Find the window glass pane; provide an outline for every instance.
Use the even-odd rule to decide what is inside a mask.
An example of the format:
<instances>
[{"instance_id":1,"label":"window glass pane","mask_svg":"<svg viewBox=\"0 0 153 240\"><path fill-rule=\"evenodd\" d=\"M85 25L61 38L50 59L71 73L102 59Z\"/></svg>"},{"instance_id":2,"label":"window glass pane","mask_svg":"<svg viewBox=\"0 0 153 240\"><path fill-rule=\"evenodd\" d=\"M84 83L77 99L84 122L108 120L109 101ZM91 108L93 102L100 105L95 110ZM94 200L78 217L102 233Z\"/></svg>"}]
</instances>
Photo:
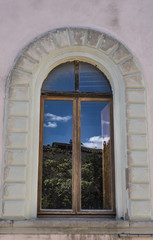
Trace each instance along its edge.
<instances>
[{"instance_id":1,"label":"window glass pane","mask_svg":"<svg viewBox=\"0 0 153 240\"><path fill-rule=\"evenodd\" d=\"M80 61L79 70L79 91L84 92L96 92L111 93L111 88L109 82L106 77L99 69L92 65L87 63L81 62Z\"/></svg>"},{"instance_id":2,"label":"window glass pane","mask_svg":"<svg viewBox=\"0 0 153 240\"><path fill-rule=\"evenodd\" d=\"M98 209L110 209L111 205L111 180L110 151L110 106L109 102L81 102L81 201L82 209Z\"/></svg>"},{"instance_id":3,"label":"window glass pane","mask_svg":"<svg viewBox=\"0 0 153 240\"><path fill-rule=\"evenodd\" d=\"M60 65L51 71L44 82L43 83L42 87L42 91L74 91L75 89L75 85L74 81L75 79L74 68L74 64L73 62L69 62Z\"/></svg>"},{"instance_id":4,"label":"window glass pane","mask_svg":"<svg viewBox=\"0 0 153 240\"><path fill-rule=\"evenodd\" d=\"M73 109L73 105L72 101L62 101L46 100L44 103L44 110L43 133L43 155L42 178L42 209L72 209L72 137Z\"/></svg>"}]
</instances>

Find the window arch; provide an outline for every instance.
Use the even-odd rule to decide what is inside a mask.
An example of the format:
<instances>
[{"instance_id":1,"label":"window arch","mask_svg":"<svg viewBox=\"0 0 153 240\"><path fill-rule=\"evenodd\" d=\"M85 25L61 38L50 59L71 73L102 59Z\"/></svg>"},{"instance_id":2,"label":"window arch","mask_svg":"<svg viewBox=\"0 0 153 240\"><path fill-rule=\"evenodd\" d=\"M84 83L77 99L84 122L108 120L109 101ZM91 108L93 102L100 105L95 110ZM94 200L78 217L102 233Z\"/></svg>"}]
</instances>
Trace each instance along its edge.
<instances>
[{"instance_id":1,"label":"window arch","mask_svg":"<svg viewBox=\"0 0 153 240\"><path fill-rule=\"evenodd\" d=\"M40 121L41 125L40 138L39 195L38 214L57 214L98 215L108 215L114 216L115 212L114 199L114 171L113 148L112 92L110 85L105 75L92 65L84 62L76 61L65 63L60 65L51 71L43 83L41 90L41 117Z\"/></svg>"},{"instance_id":2,"label":"window arch","mask_svg":"<svg viewBox=\"0 0 153 240\"><path fill-rule=\"evenodd\" d=\"M147 127L147 118L145 88L143 77L140 66L135 58L129 50L120 42L107 34L90 29L72 28L65 28L49 32L38 38L27 46L19 55L12 69L8 79L7 89L6 114L5 122L7 122L4 135L6 136L4 150L4 167L2 201L1 216L4 218L32 218L37 216L37 193L39 138L40 94L42 83L50 71L60 64L70 61L79 60L95 65L106 75L110 82L113 93L114 117L114 140L115 168L116 210L117 218L126 217L133 219L145 218L150 219L151 215L150 196L148 147L147 140L148 136ZM147 200L137 190L141 189L143 182L147 190ZM138 178L144 175L144 180ZM145 215L143 210L145 208Z\"/></svg>"}]
</instances>

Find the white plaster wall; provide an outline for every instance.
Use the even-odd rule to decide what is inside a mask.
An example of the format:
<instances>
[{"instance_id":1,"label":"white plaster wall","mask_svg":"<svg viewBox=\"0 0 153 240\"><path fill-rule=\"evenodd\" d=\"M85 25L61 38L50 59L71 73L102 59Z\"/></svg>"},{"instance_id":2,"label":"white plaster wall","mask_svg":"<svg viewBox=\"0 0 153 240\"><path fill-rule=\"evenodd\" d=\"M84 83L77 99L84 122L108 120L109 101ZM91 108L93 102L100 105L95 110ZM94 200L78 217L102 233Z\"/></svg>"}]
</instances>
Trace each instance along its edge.
<instances>
[{"instance_id":1,"label":"white plaster wall","mask_svg":"<svg viewBox=\"0 0 153 240\"><path fill-rule=\"evenodd\" d=\"M19 0L0 0L0 112L0 163L2 163L3 149L3 129L5 89L6 80L15 58L23 47L36 37L45 32L57 28L67 26L84 26L93 28L111 34L126 45L135 55L138 58L143 70L148 90L149 119L150 145L151 147L153 144L153 127L152 123L153 113L152 109L153 95L152 93L153 89L153 69L152 65L153 53L153 45L152 41L153 37L153 0L82 0L84 1L76 0ZM151 148L151 162L153 162L153 148Z\"/></svg>"}]
</instances>

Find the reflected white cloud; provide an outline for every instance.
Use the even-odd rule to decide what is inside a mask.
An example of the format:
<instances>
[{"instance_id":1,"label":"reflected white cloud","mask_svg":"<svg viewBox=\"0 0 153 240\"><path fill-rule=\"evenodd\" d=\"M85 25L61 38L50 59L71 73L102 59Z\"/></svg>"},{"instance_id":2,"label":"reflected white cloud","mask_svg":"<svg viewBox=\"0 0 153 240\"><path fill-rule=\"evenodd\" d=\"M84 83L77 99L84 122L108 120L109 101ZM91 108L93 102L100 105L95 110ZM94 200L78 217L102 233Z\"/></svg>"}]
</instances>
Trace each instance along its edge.
<instances>
[{"instance_id":1,"label":"reflected white cloud","mask_svg":"<svg viewBox=\"0 0 153 240\"><path fill-rule=\"evenodd\" d=\"M57 123L53 122L54 123L50 122L47 122L47 124L44 123L44 127L49 128L56 128L57 127Z\"/></svg>"},{"instance_id":2,"label":"reflected white cloud","mask_svg":"<svg viewBox=\"0 0 153 240\"><path fill-rule=\"evenodd\" d=\"M100 136L92 136L94 137L89 137L91 138L87 139L87 142L83 142L83 146L88 147L86 148L91 148L102 149L103 147L104 142L105 142L107 143L110 139L110 137L104 137L104 138Z\"/></svg>"},{"instance_id":3,"label":"reflected white cloud","mask_svg":"<svg viewBox=\"0 0 153 240\"><path fill-rule=\"evenodd\" d=\"M103 138L99 136L92 136L94 137L90 137L88 141L91 142L98 142L96 143L100 142L101 143Z\"/></svg>"},{"instance_id":4,"label":"reflected white cloud","mask_svg":"<svg viewBox=\"0 0 153 240\"><path fill-rule=\"evenodd\" d=\"M47 117L52 121L59 121L66 122L68 121L73 117L68 115L69 116L58 116L54 114L50 113L46 113L45 116Z\"/></svg>"}]
</instances>

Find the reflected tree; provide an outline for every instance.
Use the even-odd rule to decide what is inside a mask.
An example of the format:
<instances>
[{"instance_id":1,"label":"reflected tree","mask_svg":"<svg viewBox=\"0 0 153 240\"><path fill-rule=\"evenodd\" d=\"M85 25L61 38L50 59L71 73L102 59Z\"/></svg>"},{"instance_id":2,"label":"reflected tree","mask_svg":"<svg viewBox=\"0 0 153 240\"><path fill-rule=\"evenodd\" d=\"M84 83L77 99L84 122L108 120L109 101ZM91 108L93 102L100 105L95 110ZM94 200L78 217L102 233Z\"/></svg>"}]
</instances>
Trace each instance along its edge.
<instances>
[{"instance_id":1,"label":"reflected tree","mask_svg":"<svg viewBox=\"0 0 153 240\"><path fill-rule=\"evenodd\" d=\"M48 147L44 146L43 153L43 164L42 185L42 208L45 209L71 209L72 207L72 154L71 150L67 149L64 150L59 148L55 146L51 147Z\"/></svg>"},{"instance_id":2,"label":"reflected tree","mask_svg":"<svg viewBox=\"0 0 153 240\"><path fill-rule=\"evenodd\" d=\"M43 146L43 155L42 178L42 209L72 209L72 141L68 144L62 143L55 143L51 146ZM82 160L81 169L81 199L82 209L109 209L110 207L111 196L110 187L111 180L110 177L110 141L106 144L105 142L103 150L99 149L93 149L89 148L81 147L81 156Z\"/></svg>"}]
</instances>

